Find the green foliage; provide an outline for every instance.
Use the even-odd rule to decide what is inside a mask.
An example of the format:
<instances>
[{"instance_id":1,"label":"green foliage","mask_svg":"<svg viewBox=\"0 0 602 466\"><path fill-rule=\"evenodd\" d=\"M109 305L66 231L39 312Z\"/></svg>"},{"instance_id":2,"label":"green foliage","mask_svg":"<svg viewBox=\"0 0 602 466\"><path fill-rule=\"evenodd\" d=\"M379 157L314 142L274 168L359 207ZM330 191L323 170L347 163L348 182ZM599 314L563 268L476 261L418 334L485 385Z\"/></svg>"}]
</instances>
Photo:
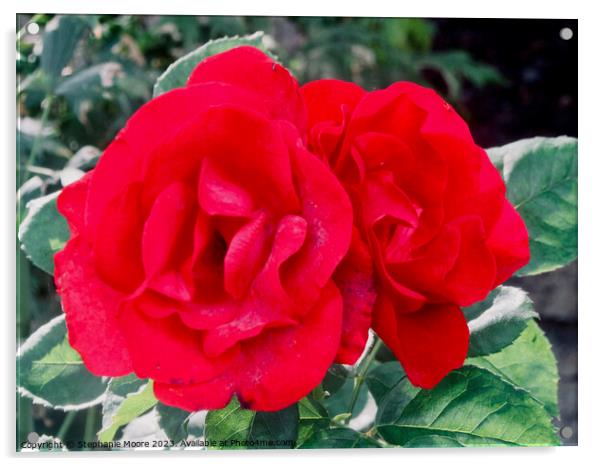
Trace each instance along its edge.
<instances>
[{"instance_id":1,"label":"green foliage","mask_svg":"<svg viewBox=\"0 0 602 466\"><path fill-rule=\"evenodd\" d=\"M256 412L242 408L237 400L233 398L229 405L223 409L208 412L206 420L205 433L208 440L217 443L217 449L235 449L248 448L252 449L273 448L292 448L297 438L298 433L299 411L296 404L282 410L273 412Z\"/></svg>"},{"instance_id":2,"label":"green foliage","mask_svg":"<svg viewBox=\"0 0 602 466\"><path fill-rule=\"evenodd\" d=\"M262 44L263 33L259 32L248 36L240 37L226 37L208 42L172 63L162 75L157 80L154 86L153 95L155 97L168 91L185 85L190 74L197 64L206 58L242 45L248 45L267 51Z\"/></svg>"},{"instance_id":3,"label":"green foliage","mask_svg":"<svg viewBox=\"0 0 602 466\"><path fill-rule=\"evenodd\" d=\"M563 136L555 138L545 138L539 137L521 140L501 147L489 149L488 154L493 162L502 174L507 186L507 196L523 218L529 232L531 256L530 262L518 272L518 275L532 275L554 270L569 263L577 258L577 139Z\"/></svg>"},{"instance_id":4,"label":"green foliage","mask_svg":"<svg viewBox=\"0 0 602 466\"><path fill-rule=\"evenodd\" d=\"M297 442L296 447L301 447L310 437L314 436L317 432L328 428L330 424L330 417L325 407L311 395L299 401L298 405L299 415L299 424Z\"/></svg>"},{"instance_id":5,"label":"green foliage","mask_svg":"<svg viewBox=\"0 0 602 466\"><path fill-rule=\"evenodd\" d=\"M98 435L100 442L109 442L114 439L119 429L138 417L151 409L157 404L157 400L154 395L152 381L145 381L137 379L132 376L127 376L122 378L112 379L107 390L107 397L103 407L103 419L102 428Z\"/></svg>"},{"instance_id":6,"label":"green foliage","mask_svg":"<svg viewBox=\"0 0 602 466\"><path fill-rule=\"evenodd\" d=\"M493 372L512 385L529 393L532 397L543 405L550 415L558 417L558 397L557 393L559 377L556 361L549 342L542 331L532 319L521 335L516 339L512 345L495 354L467 359L466 364L480 367Z\"/></svg>"},{"instance_id":7,"label":"green foliage","mask_svg":"<svg viewBox=\"0 0 602 466\"><path fill-rule=\"evenodd\" d=\"M54 274L54 263L53 258L55 253L62 249L69 238L69 230L66 221L59 213L56 207L56 200L58 193L54 193L31 201L27 205L27 215L20 225L18 237L27 256L34 264L49 274Z\"/></svg>"},{"instance_id":8,"label":"green foliage","mask_svg":"<svg viewBox=\"0 0 602 466\"><path fill-rule=\"evenodd\" d=\"M470 331L470 337L469 356L476 356L496 353L513 342L525 329L529 320L537 315L533 308L533 304L526 292L518 288L505 286L500 286L491 292L487 299L464 310Z\"/></svg>"},{"instance_id":9,"label":"green foliage","mask_svg":"<svg viewBox=\"0 0 602 466\"><path fill-rule=\"evenodd\" d=\"M68 343L64 315L56 317L33 333L19 349L17 353L17 384L20 393L32 399L36 403L66 411L81 410L99 403L103 401L107 383L101 378L93 375L87 371L78 353Z\"/></svg>"},{"instance_id":10,"label":"green foliage","mask_svg":"<svg viewBox=\"0 0 602 466\"><path fill-rule=\"evenodd\" d=\"M89 23L84 16L70 15L58 15L45 25L44 44L41 59L41 69L53 79L57 79L61 74L64 67L68 64L72 57L78 41L89 28Z\"/></svg>"},{"instance_id":11,"label":"green foliage","mask_svg":"<svg viewBox=\"0 0 602 466\"><path fill-rule=\"evenodd\" d=\"M179 442L186 439L188 433L187 430L188 421L191 415L189 412L173 407L165 405L159 402L155 405L155 410L158 416L159 427L164 431L168 438L177 444Z\"/></svg>"},{"instance_id":12,"label":"green foliage","mask_svg":"<svg viewBox=\"0 0 602 466\"><path fill-rule=\"evenodd\" d=\"M370 390L378 405L378 410L375 425L376 430L387 442L406 447L521 445L538 446L558 444L558 438L550 416L558 416L556 389L558 381L556 363L547 339L535 322L530 318L521 334L508 346L496 353L467 359L465 367L451 373L432 390L423 390L412 385L398 362L390 362L379 365L371 370L366 381ZM490 308L486 305L485 312L477 311L472 315L484 315ZM490 297L489 302L494 302L502 293Z\"/></svg>"},{"instance_id":13,"label":"green foliage","mask_svg":"<svg viewBox=\"0 0 602 466\"><path fill-rule=\"evenodd\" d=\"M363 434L350 428L342 427L338 427L331 429L317 430L306 440L298 447L303 449L338 448L378 448L379 444L374 440Z\"/></svg>"},{"instance_id":14,"label":"green foliage","mask_svg":"<svg viewBox=\"0 0 602 466\"><path fill-rule=\"evenodd\" d=\"M296 76L303 82L326 77L351 80L369 89L383 87L400 80L409 80L432 87L442 80L444 87L436 89L454 102L460 100L463 83L468 83L480 87L490 84L504 84L505 80L494 67L477 61L464 51L454 50L434 53L432 46L436 31L434 24L426 20L417 18L299 18L300 29L308 36L300 49L293 51L286 61ZM428 75L434 75L434 80Z\"/></svg>"},{"instance_id":15,"label":"green foliage","mask_svg":"<svg viewBox=\"0 0 602 466\"><path fill-rule=\"evenodd\" d=\"M546 446L559 444L557 434L549 416L543 407L526 392L506 382L491 372L475 367L467 367L451 373L432 390L422 390L412 386L403 371L398 371L398 384L380 401L376 422L376 430L389 443L402 446L430 446L443 443L447 446Z\"/></svg>"}]
</instances>

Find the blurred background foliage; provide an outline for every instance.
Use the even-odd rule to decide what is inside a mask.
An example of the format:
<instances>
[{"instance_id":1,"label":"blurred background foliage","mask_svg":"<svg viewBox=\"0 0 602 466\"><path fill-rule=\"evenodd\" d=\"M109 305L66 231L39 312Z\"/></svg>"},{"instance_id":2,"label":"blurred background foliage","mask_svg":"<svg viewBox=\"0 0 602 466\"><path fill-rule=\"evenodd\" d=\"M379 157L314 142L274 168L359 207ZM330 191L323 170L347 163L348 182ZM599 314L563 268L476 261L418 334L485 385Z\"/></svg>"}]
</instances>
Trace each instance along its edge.
<instances>
[{"instance_id":1,"label":"blurred background foliage","mask_svg":"<svg viewBox=\"0 0 602 466\"><path fill-rule=\"evenodd\" d=\"M577 21L549 20L469 20L463 19L177 16L58 15L42 14L17 16L17 227L24 216L26 201L57 190L75 174L92 168L103 150L136 109L151 98L154 81L173 61L211 39L264 31L266 43L301 83L320 78L350 79L368 89L382 88L398 80L409 80L432 87L449 100L468 121L477 142L486 147L533 135L555 136L562 134L576 136L576 72L577 66L576 41L562 41L558 31L567 26L577 33ZM17 335L19 341L61 311L51 277L30 264L18 249ZM561 364L575 367L564 379L568 385L563 416L575 433L567 443L576 442L576 300L574 292L565 299L566 313L551 319L547 328L544 308L539 310L554 344L554 326L560 321L555 349ZM54 435L60 430L75 441L95 429L100 417L97 411L69 416L38 406L18 396L20 423L19 441L32 431ZM567 277L548 273L565 284L563 289L576 290L576 271ZM542 281L521 285L536 294ZM39 25L39 31L28 27L32 23ZM540 292L549 297L549 288ZM563 404L561 380L561 412Z\"/></svg>"}]
</instances>

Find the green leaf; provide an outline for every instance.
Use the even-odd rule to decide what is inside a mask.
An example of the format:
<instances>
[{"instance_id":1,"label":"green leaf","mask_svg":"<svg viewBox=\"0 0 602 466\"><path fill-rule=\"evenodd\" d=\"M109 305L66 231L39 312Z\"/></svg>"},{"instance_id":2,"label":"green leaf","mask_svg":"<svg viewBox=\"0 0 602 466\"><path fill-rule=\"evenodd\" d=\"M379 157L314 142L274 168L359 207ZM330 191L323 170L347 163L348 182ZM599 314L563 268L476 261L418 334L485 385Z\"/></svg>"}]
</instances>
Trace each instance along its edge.
<instances>
[{"instance_id":1,"label":"green leaf","mask_svg":"<svg viewBox=\"0 0 602 466\"><path fill-rule=\"evenodd\" d=\"M469 356L479 356L498 352L513 342L522 332L526 327L528 321L537 315L533 308L533 303L524 290L515 287L501 286L491 292L485 300L464 310L470 331L470 337Z\"/></svg>"},{"instance_id":2,"label":"green leaf","mask_svg":"<svg viewBox=\"0 0 602 466\"><path fill-rule=\"evenodd\" d=\"M17 379L18 389L21 394L30 398L36 403L67 411L84 409L99 403L103 401L107 384L102 378L92 375L85 367L78 353L70 346L68 341L64 315L60 315L41 327L32 334L18 350L17 355Z\"/></svg>"},{"instance_id":3,"label":"green leaf","mask_svg":"<svg viewBox=\"0 0 602 466\"><path fill-rule=\"evenodd\" d=\"M401 378L405 376L405 372L398 361L393 361L389 362L383 363L371 369L366 378L366 383L371 393L377 404L380 404L381 400L395 387Z\"/></svg>"},{"instance_id":4,"label":"green leaf","mask_svg":"<svg viewBox=\"0 0 602 466\"><path fill-rule=\"evenodd\" d=\"M210 411L207 415L205 425L205 433L208 440L212 442L217 442L217 449L238 449L293 448L298 435L299 410L296 404L282 410L273 412L259 412L243 409L234 397L225 409Z\"/></svg>"},{"instance_id":5,"label":"green leaf","mask_svg":"<svg viewBox=\"0 0 602 466\"><path fill-rule=\"evenodd\" d=\"M100 442L109 442L113 440L119 429L138 417L145 413L154 407L158 402L153 393L153 385L152 380L147 382L143 380L137 379L132 375L123 377L111 379L107 392L107 398L103 406L103 422L102 429L98 434Z\"/></svg>"},{"instance_id":6,"label":"green leaf","mask_svg":"<svg viewBox=\"0 0 602 466\"><path fill-rule=\"evenodd\" d=\"M486 356L467 359L466 364L480 367L488 370L500 376L506 381L516 387L526 391L536 400L541 402L550 415L558 417L558 396L557 389L559 378L556 361L549 342L535 321L530 321L518 339L510 346L498 353Z\"/></svg>"},{"instance_id":7,"label":"green leaf","mask_svg":"<svg viewBox=\"0 0 602 466\"><path fill-rule=\"evenodd\" d=\"M298 448L318 431L323 430L328 428L330 424L330 420L326 408L317 400L311 396L301 399L298 404L299 414L299 430L296 445Z\"/></svg>"},{"instance_id":8,"label":"green leaf","mask_svg":"<svg viewBox=\"0 0 602 466\"><path fill-rule=\"evenodd\" d=\"M341 388L333 395L327 398L324 402L324 404L331 418L343 414L349 414L349 409L352 400L354 388L354 378L347 378ZM358 416L365 407L368 400L368 387L364 384L361 385L357 401L351 414L351 418Z\"/></svg>"},{"instance_id":9,"label":"green leaf","mask_svg":"<svg viewBox=\"0 0 602 466\"><path fill-rule=\"evenodd\" d=\"M65 168L72 168L82 170L84 171L89 169L94 168L102 153L99 149L93 146L88 145L80 148L69 160L65 166Z\"/></svg>"},{"instance_id":10,"label":"green leaf","mask_svg":"<svg viewBox=\"0 0 602 466\"><path fill-rule=\"evenodd\" d=\"M555 138L547 138L539 137L521 140L501 147L493 148L487 151L494 164L501 172L507 187L507 197L516 208L525 222L529 233L531 256L531 261L516 274L521 276L537 274L554 270L567 264L577 258L577 139L563 136Z\"/></svg>"},{"instance_id":11,"label":"green leaf","mask_svg":"<svg viewBox=\"0 0 602 466\"><path fill-rule=\"evenodd\" d=\"M187 423L192 413L173 407L165 405L159 402L155 408L158 418L159 427L163 430L169 439L176 443L177 443L187 438Z\"/></svg>"},{"instance_id":12,"label":"green leaf","mask_svg":"<svg viewBox=\"0 0 602 466\"><path fill-rule=\"evenodd\" d=\"M54 273L54 264L53 260L54 254L63 248L70 235L66 220L59 213L56 206L56 199L59 193L58 192L30 201L27 205L27 214L20 226L18 235L21 245L27 256L35 265L51 275Z\"/></svg>"},{"instance_id":13,"label":"green leaf","mask_svg":"<svg viewBox=\"0 0 602 466\"><path fill-rule=\"evenodd\" d=\"M559 441L550 417L543 407L525 391L517 388L491 372L475 367L467 367L451 373L432 390L417 389L410 384L405 374L401 376L396 386L381 400L376 420L376 427L381 436L389 443L402 446L431 446L435 443L445 442L446 446L484 446L507 445L538 446L558 445Z\"/></svg>"},{"instance_id":14,"label":"green leaf","mask_svg":"<svg viewBox=\"0 0 602 466\"><path fill-rule=\"evenodd\" d=\"M366 435L349 428L337 427L337 428L315 431L299 448L303 449L332 448L377 448L381 446L375 441L371 439Z\"/></svg>"},{"instance_id":15,"label":"green leaf","mask_svg":"<svg viewBox=\"0 0 602 466\"><path fill-rule=\"evenodd\" d=\"M190 74L197 64L206 58L242 45L249 45L268 52L262 44L263 32L257 32L253 34L241 37L236 36L232 37L226 37L208 42L195 50L180 58L170 65L167 69L157 80L154 86L153 93L153 98L175 88L184 87Z\"/></svg>"},{"instance_id":16,"label":"green leaf","mask_svg":"<svg viewBox=\"0 0 602 466\"><path fill-rule=\"evenodd\" d=\"M64 67L68 64L72 57L78 42L86 31L89 29L89 24L83 17L75 15L56 15L46 26L45 33L43 39L43 47L40 64L42 69L51 77L55 79L59 78Z\"/></svg>"},{"instance_id":17,"label":"green leaf","mask_svg":"<svg viewBox=\"0 0 602 466\"><path fill-rule=\"evenodd\" d=\"M63 79L57 86L54 94L64 97L72 107L73 112L77 113L82 102L88 101L92 101L93 105L105 96L107 91L116 86L118 81L124 74L123 66L119 63L115 62L105 62L84 69L70 76Z\"/></svg>"}]
</instances>

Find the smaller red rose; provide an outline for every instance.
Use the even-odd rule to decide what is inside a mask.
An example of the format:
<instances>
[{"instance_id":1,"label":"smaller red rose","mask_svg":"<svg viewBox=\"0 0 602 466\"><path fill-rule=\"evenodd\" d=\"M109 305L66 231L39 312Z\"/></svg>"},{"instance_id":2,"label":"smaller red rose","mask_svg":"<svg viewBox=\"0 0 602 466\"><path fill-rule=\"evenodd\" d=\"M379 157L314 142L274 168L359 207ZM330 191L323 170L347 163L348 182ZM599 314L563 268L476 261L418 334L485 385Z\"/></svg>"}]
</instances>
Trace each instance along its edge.
<instances>
[{"instance_id":1,"label":"smaller red rose","mask_svg":"<svg viewBox=\"0 0 602 466\"><path fill-rule=\"evenodd\" d=\"M432 91L412 83L400 82L380 91L365 92L354 84L332 80L308 83L301 89L308 108L310 149L320 154L331 166L351 197L355 213L355 225L371 251L378 276L378 297L373 316L373 327L402 363L412 383L427 388L435 386L449 371L462 365L467 355L469 332L460 306L467 306L485 298L488 292L529 261L528 235L523 221L505 197L505 185L484 151L474 143L466 124L450 106Z\"/></svg>"}]
</instances>

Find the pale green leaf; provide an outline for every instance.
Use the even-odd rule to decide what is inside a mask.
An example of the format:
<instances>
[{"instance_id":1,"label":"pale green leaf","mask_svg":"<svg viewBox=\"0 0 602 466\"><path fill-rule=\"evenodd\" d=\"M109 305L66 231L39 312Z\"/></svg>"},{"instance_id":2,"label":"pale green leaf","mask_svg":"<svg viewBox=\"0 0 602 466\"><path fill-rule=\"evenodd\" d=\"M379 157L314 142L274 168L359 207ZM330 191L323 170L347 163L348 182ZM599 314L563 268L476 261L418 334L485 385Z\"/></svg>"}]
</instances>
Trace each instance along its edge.
<instances>
[{"instance_id":1,"label":"pale green leaf","mask_svg":"<svg viewBox=\"0 0 602 466\"><path fill-rule=\"evenodd\" d=\"M36 403L67 411L84 409L99 403L103 401L107 383L102 378L94 376L85 367L79 355L69 344L67 337L64 315L60 315L41 327L32 334L19 349L17 353L17 383L19 391L24 395L30 397Z\"/></svg>"},{"instance_id":2,"label":"pale green leaf","mask_svg":"<svg viewBox=\"0 0 602 466\"><path fill-rule=\"evenodd\" d=\"M526 327L528 321L537 315L533 308L533 304L525 291L516 287L500 286L491 292L487 299L464 310L468 323L470 334L469 356L476 356L495 353L512 343Z\"/></svg>"},{"instance_id":3,"label":"pale green leaf","mask_svg":"<svg viewBox=\"0 0 602 466\"><path fill-rule=\"evenodd\" d=\"M102 429L98 434L100 442L109 442L113 440L119 429L138 417L145 413L154 407L158 402L153 393L153 382L136 379L133 375L120 378L112 379L107 392L107 398L103 407L103 422Z\"/></svg>"},{"instance_id":4,"label":"pale green leaf","mask_svg":"<svg viewBox=\"0 0 602 466\"><path fill-rule=\"evenodd\" d=\"M27 214L20 225L18 235L22 248L25 252L27 257L38 267L50 274L54 274L54 254L63 248L70 235L66 220L59 213L56 206L56 199L59 193L58 192L30 201L27 205Z\"/></svg>"}]
</instances>

